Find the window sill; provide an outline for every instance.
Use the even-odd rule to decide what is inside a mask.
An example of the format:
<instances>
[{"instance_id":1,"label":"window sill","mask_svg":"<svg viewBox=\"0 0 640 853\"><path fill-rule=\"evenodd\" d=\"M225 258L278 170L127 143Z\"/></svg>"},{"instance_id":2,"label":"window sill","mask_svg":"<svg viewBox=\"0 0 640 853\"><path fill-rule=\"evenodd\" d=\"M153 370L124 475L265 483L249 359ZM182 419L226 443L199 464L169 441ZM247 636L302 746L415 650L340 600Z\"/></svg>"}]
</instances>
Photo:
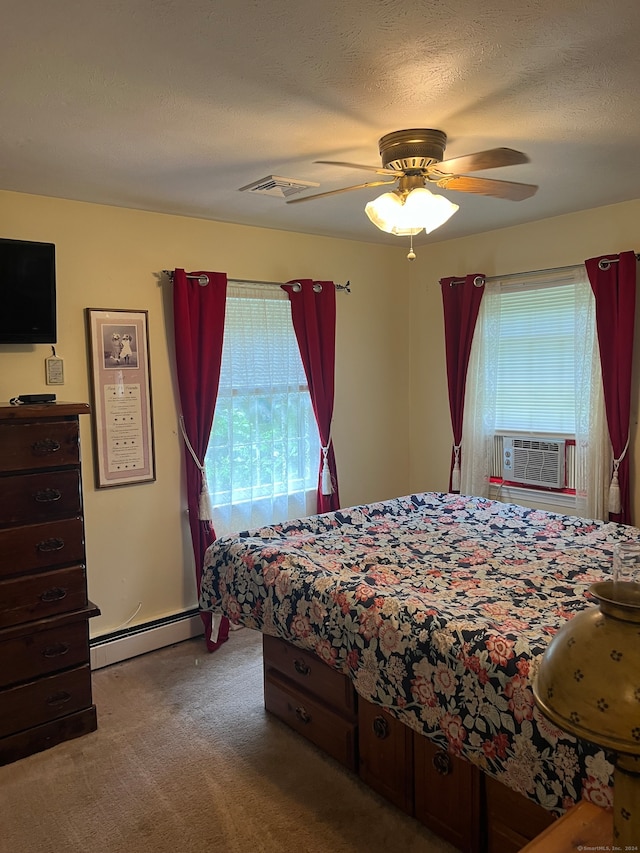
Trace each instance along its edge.
<instances>
[{"instance_id":1,"label":"window sill","mask_svg":"<svg viewBox=\"0 0 640 853\"><path fill-rule=\"evenodd\" d=\"M571 515L576 513L576 498L575 494L560 492L549 492L525 487L494 483L490 483L489 490L489 498L506 503L512 503L536 509Z\"/></svg>"}]
</instances>

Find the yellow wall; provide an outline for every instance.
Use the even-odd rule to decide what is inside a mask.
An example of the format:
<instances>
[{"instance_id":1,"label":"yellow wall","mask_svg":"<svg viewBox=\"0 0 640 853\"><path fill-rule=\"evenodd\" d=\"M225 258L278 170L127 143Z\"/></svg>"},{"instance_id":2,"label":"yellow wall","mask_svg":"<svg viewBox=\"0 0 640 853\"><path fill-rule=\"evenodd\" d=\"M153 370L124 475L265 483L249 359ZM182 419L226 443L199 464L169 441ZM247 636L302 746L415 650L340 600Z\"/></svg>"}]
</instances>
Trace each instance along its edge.
<instances>
[{"instance_id":1,"label":"yellow wall","mask_svg":"<svg viewBox=\"0 0 640 853\"><path fill-rule=\"evenodd\" d=\"M233 278L281 281L302 277L352 283L352 293L338 293L336 395L333 433L343 506L379 500L406 493L409 476L407 431L409 372L408 305L405 251L395 248L13 193L0 192L0 233L3 237L56 243L59 327L56 353L65 359L65 386L46 386L43 360L52 353L48 345L0 345L0 401L24 393L56 392L58 400L90 401L84 308L148 309L157 480L151 483L98 490L94 489L92 433L88 416L81 419L89 595L103 613L91 622L93 635L102 635L122 626L141 607L130 625L140 624L196 606L192 553L183 497L183 466L172 350L171 284L158 272L177 267L223 271Z\"/></svg>"},{"instance_id":2,"label":"yellow wall","mask_svg":"<svg viewBox=\"0 0 640 853\"><path fill-rule=\"evenodd\" d=\"M491 275L576 264L595 255L640 248L640 200L469 237L417 246L417 261L406 262L406 246L389 247L0 191L0 234L4 237L55 242L57 250L59 328L57 354L65 359L65 387L47 387L44 378L44 360L50 353L50 346L0 346L0 399L54 390L60 400L90 401L84 308L148 309L157 478L154 483L99 490L94 487L92 434L89 418L82 418L82 431L89 593L103 613L91 622L94 636L116 630L141 608L129 624L140 624L196 606L192 555L183 496L183 466L171 338L171 286L159 271L177 267L223 271L235 278L285 281L298 276L352 283L352 294L338 293L336 400L333 432L343 506L383 499L415 491L447 489L451 436L445 369L440 277L478 271ZM631 455L632 471L640 457L637 383L634 379ZM640 485L633 474L633 507L640 507Z\"/></svg>"},{"instance_id":3,"label":"yellow wall","mask_svg":"<svg viewBox=\"0 0 640 853\"><path fill-rule=\"evenodd\" d=\"M411 334L412 343L411 360L410 470L409 491L446 490L452 439L444 362L444 340L439 278L481 272L489 276L578 264L591 257L629 250L640 252L640 199L455 240L439 242L420 249L417 262L409 269ZM632 510L635 523L640 522L640 479L635 474L640 454L640 434L638 428L638 387L640 346L635 346L630 455L632 471ZM636 329L640 335L640 317L636 316Z\"/></svg>"}]
</instances>

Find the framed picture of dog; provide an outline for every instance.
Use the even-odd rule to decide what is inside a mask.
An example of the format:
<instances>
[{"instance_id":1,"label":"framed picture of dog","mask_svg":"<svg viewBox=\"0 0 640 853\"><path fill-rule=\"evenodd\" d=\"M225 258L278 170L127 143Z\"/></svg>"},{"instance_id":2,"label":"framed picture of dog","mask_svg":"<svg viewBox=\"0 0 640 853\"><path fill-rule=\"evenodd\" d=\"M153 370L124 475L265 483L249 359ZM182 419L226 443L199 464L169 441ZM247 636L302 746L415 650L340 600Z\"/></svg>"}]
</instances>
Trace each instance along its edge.
<instances>
[{"instance_id":1,"label":"framed picture of dog","mask_svg":"<svg viewBox=\"0 0 640 853\"><path fill-rule=\"evenodd\" d=\"M95 444L94 452L96 487L103 488L155 481L155 461L149 351L148 314L146 310L105 309L87 308L86 315Z\"/></svg>"}]
</instances>

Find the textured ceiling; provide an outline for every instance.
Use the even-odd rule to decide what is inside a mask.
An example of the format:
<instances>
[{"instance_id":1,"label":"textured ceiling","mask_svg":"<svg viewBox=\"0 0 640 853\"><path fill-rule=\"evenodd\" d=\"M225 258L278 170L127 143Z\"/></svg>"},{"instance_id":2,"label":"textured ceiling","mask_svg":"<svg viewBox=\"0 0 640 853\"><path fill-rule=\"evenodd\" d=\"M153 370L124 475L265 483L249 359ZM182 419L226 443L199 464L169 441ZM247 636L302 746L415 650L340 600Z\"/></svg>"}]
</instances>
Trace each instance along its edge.
<instances>
[{"instance_id":1,"label":"textured ceiling","mask_svg":"<svg viewBox=\"0 0 640 853\"><path fill-rule=\"evenodd\" d=\"M364 204L383 190L361 190L290 206L281 198L239 192L239 188L270 174L319 183L318 193L369 180L368 173L313 163L320 158L379 165L378 138L393 130L416 127L440 128L448 134L447 158L502 145L527 152L531 163L490 171L488 177L539 184L535 197L517 202L445 191L462 209L425 243L640 197L640 4L635 0L365 0L104 0L4 0L0 44L0 188L247 224L393 244L399 239L378 231L365 217Z\"/></svg>"}]
</instances>

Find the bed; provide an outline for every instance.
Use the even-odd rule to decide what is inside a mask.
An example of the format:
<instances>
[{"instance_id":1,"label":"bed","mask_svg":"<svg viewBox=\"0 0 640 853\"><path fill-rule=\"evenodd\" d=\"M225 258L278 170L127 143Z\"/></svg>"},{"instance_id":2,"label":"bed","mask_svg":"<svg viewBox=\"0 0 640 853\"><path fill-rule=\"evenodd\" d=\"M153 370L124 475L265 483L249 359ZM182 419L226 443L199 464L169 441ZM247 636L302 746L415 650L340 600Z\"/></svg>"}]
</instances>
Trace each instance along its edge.
<instances>
[{"instance_id":1,"label":"bed","mask_svg":"<svg viewBox=\"0 0 640 853\"><path fill-rule=\"evenodd\" d=\"M415 732L480 768L486 774L558 816L582 797L604 807L612 804L612 756L557 729L541 715L534 703L531 685L540 658L551 636L576 612L593 603L587 588L610 574L614 544L640 535L636 528L548 513L479 498L439 493L422 493L360 506L246 532L216 541L207 551L203 569L200 606L227 615L231 621L279 638L314 654L350 679L359 697L382 708Z\"/></svg>"}]
</instances>

